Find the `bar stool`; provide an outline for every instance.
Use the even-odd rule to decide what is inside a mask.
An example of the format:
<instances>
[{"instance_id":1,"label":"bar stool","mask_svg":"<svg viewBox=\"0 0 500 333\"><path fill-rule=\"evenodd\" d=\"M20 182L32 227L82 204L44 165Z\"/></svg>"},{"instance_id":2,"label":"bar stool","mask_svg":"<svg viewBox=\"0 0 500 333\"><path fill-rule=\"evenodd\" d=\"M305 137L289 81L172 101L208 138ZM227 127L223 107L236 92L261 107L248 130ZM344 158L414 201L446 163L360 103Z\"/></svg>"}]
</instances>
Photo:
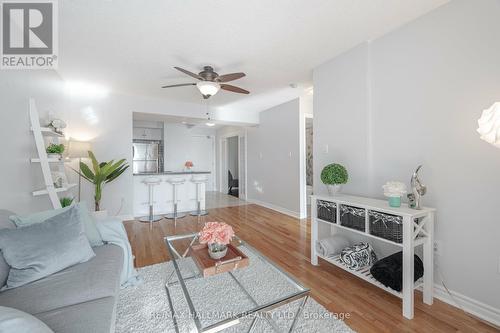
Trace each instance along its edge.
<instances>
[{"instance_id":1,"label":"bar stool","mask_svg":"<svg viewBox=\"0 0 500 333\"><path fill-rule=\"evenodd\" d=\"M156 215L154 215L154 209L153 207L155 202L154 199L154 186L158 185L161 183L161 179L154 177L149 177L145 179L141 182L148 186L149 198L148 205L149 203L149 215L144 217L139 218L140 223L141 222L149 222L151 227L153 222L156 222L162 219L162 216Z\"/></svg>"},{"instance_id":2,"label":"bar stool","mask_svg":"<svg viewBox=\"0 0 500 333\"><path fill-rule=\"evenodd\" d=\"M178 203L178 186L183 184L185 183L185 179L178 177L174 177L166 180L166 182L170 183L172 185L173 191L173 197L172 195L173 201L174 209L173 213L165 215L165 218L170 219L174 219L175 225L178 218L182 218L186 216L186 214L184 213L179 213L177 209Z\"/></svg>"},{"instance_id":3,"label":"bar stool","mask_svg":"<svg viewBox=\"0 0 500 333\"><path fill-rule=\"evenodd\" d=\"M204 210L201 210L201 201L204 196L204 194L202 191L202 184L206 184L209 180L204 176L193 176L192 180L191 180L196 186L196 194L197 206L197 210L190 213L190 215L195 216L201 216L208 215L208 211Z\"/></svg>"}]
</instances>

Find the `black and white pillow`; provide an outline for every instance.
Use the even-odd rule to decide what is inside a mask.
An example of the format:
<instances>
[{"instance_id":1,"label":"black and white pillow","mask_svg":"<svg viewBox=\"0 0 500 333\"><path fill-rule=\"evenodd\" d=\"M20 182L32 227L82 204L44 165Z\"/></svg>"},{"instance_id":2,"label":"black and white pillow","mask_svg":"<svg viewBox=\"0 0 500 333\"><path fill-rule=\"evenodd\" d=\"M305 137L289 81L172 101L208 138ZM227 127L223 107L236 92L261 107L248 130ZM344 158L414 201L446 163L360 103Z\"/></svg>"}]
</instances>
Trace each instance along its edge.
<instances>
[{"instance_id":1,"label":"black and white pillow","mask_svg":"<svg viewBox=\"0 0 500 333\"><path fill-rule=\"evenodd\" d=\"M345 265L349 268L354 270L358 270L373 265L377 260L376 254L370 244L361 242L352 246L346 247L341 251L340 258Z\"/></svg>"}]
</instances>

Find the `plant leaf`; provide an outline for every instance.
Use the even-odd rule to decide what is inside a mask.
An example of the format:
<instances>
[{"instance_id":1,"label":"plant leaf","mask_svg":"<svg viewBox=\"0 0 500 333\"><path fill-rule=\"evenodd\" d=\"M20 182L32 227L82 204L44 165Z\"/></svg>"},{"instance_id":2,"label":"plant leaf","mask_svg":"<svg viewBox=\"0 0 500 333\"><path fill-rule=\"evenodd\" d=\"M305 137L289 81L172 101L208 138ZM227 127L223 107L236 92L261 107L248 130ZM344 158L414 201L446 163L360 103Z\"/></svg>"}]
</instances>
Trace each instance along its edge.
<instances>
[{"instance_id":1,"label":"plant leaf","mask_svg":"<svg viewBox=\"0 0 500 333\"><path fill-rule=\"evenodd\" d=\"M80 162L80 168L81 172L85 178L94 183L96 178L95 174L94 174L86 164L82 162Z\"/></svg>"},{"instance_id":2,"label":"plant leaf","mask_svg":"<svg viewBox=\"0 0 500 333\"><path fill-rule=\"evenodd\" d=\"M89 156L92 162L93 167L95 175L99 174L100 170L100 168L99 164L92 151L88 151Z\"/></svg>"},{"instance_id":3,"label":"plant leaf","mask_svg":"<svg viewBox=\"0 0 500 333\"><path fill-rule=\"evenodd\" d=\"M126 164L119 167L119 168L114 171L107 177L106 182L107 183L111 182L112 181L121 175L129 166L130 165Z\"/></svg>"}]
</instances>

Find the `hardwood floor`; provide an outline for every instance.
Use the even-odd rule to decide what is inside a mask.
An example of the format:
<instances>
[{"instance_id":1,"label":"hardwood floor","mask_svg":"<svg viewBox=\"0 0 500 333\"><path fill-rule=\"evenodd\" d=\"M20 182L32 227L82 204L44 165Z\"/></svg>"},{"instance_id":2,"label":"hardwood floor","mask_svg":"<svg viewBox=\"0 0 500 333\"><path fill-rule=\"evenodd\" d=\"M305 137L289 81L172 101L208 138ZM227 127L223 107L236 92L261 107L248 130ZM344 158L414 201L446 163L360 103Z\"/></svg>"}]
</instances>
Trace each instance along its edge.
<instances>
[{"instance_id":1,"label":"hardwood floor","mask_svg":"<svg viewBox=\"0 0 500 333\"><path fill-rule=\"evenodd\" d=\"M499 330L465 314L460 310L436 299L433 306L422 304L422 294L417 291L415 299L415 316L413 320L408 320L401 316L401 300L328 263L320 261L320 265L316 267L310 264L310 223L304 219L300 221L283 214L255 205L240 206L212 209L209 215L199 219L190 216L179 220L175 229L172 220L163 220L156 224L150 232L148 224L132 221L124 222L136 259L136 266L141 267L170 260L163 240L163 236L198 231L205 221L222 221L231 225L239 236L287 271L292 274L310 288L312 297L333 313L347 313L351 315L345 321L350 327L359 332L500 332Z\"/></svg>"}]
</instances>

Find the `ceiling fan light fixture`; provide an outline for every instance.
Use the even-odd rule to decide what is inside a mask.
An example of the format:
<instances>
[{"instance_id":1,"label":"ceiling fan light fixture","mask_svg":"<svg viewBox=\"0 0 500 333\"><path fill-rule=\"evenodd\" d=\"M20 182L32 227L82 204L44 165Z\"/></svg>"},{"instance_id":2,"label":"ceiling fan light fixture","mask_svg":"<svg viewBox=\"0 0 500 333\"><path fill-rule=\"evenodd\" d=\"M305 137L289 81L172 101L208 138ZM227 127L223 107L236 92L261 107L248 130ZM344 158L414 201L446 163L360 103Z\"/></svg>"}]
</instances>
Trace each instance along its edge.
<instances>
[{"instance_id":1,"label":"ceiling fan light fixture","mask_svg":"<svg viewBox=\"0 0 500 333\"><path fill-rule=\"evenodd\" d=\"M221 87L220 86L217 82L207 81L199 81L196 85L202 95L209 96L214 96L219 91Z\"/></svg>"}]
</instances>

